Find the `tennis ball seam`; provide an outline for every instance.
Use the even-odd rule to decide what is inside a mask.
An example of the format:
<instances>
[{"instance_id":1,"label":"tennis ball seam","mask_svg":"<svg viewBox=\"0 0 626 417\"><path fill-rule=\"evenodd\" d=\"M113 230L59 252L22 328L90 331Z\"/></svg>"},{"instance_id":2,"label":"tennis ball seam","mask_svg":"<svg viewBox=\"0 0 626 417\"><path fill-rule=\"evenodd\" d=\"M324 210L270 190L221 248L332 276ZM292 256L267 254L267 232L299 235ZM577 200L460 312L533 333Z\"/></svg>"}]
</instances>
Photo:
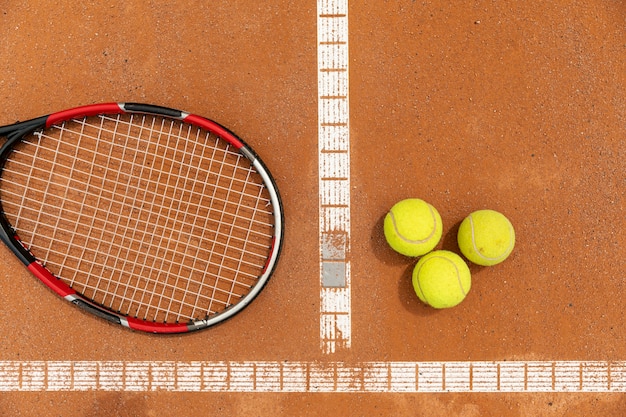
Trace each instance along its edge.
<instances>
[{"instance_id":1,"label":"tennis ball seam","mask_svg":"<svg viewBox=\"0 0 626 417\"><path fill-rule=\"evenodd\" d=\"M456 276L459 287L464 298L467 296L467 292L464 287L461 279L461 275L458 267L455 262L443 256L438 256L434 255L421 265L416 274L417 276L417 284L421 294L426 304L431 305L431 304L422 287L422 283L420 278L420 274L422 269L426 264L428 262L435 259L441 259L451 264L456 272Z\"/></svg>"},{"instance_id":2,"label":"tennis ball seam","mask_svg":"<svg viewBox=\"0 0 626 417\"><path fill-rule=\"evenodd\" d=\"M427 242L432 239L436 232L437 228L437 220L433 208L429 205L427 205L433 222L433 228L431 232L428 236L423 239L413 240L409 239L402 235L398 229L396 222L395 216L392 209L389 213L395 233L400 239L406 243L413 244L422 244Z\"/></svg>"},{"instance_id":3,"label":"tennis ball seam","mask_svg":"<svg viewBox=\"0 0 626 417\"><path fill-rule=\"evenodd\" d=\"M508 246L504 252L500 256L494 257L489 257L483 254L478 248L476 243L473 217L471 214L469 217L470 226L472 246L477 256L482 259L489 262L494 262L499 261L507 257L512 250L514 243L512 239L509 239L510 241ZM513 232L512 227L508 224L509 234L511 236Z\"/></svg>"}]
</instances>

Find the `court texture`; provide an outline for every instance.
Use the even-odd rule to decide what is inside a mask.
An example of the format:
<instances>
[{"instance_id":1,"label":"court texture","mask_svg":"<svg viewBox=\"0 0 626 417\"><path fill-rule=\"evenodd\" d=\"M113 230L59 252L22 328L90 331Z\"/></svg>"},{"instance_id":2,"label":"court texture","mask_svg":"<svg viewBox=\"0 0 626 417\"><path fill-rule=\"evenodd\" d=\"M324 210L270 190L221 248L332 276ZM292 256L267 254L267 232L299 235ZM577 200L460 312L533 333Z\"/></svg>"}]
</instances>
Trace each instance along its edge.
<instances>
[{"instance_id":1,"label":"court texture","mask_svg":"<svg viewBox=\"0 0 626 417\"><path fill-rule=\"evenodd\" d=\"M11 0L0 3L0 125L75 106L108 101L155 103L210 117L233 130L258 152L276 179L285 207L285 246L276 272L258 298L240 314L216 327L186 335L156 336L123 329L77 310L41 285L4 246L0 250L0 416L296 416L622 416L626 411L625 249L626 201L626 4L623 0L529 1L367 0L267 1L73 2L62 0L20 2ZM474 210L489 208L505 213L517 230L517 246L509 259L494 267L471 266L473 287L462 305L438 311L421 304L410 284L415 261L393 252L384 241L383 216L395 202L408 197L423 198L438 209L443 219L443 237L437 248L458 252L456 233L462 219Z\"/></svg>"}]
</instances>

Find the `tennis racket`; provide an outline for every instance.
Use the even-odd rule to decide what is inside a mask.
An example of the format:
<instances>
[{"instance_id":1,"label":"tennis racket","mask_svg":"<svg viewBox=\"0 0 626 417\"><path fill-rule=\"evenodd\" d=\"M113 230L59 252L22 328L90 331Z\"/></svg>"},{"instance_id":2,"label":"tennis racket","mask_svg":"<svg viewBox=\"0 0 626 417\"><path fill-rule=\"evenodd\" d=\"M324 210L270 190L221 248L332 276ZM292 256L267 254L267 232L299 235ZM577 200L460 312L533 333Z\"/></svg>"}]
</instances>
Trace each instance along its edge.
<instances>
[{"instance_id":1,"label":"tennis racket","mask_svg":"<svg viewBox=\"0 0 626 417\"><path fill-rule=\"evenodd\" d=\"M283 211L279 194L272 176L253 150L227 129L208 119L165 107L134 103L107 103L78 107L0 128L0 136L8 139L0 149L0 238L38 279L63 298L97 316L136 330L157 333L179 333L205 328L231 317L242 310L259 294L274 270L280 253L283 235Z\"/></svg>"}]
</instances>

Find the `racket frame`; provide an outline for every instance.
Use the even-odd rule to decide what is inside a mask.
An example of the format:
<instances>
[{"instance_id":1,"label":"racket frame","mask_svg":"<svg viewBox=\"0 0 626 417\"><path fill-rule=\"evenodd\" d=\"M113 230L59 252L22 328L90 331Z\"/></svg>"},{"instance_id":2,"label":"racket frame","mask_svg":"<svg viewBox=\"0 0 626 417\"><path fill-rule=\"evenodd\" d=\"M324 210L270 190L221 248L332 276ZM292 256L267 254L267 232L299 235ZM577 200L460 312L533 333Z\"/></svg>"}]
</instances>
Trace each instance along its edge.
<instances>
[{"instance_id":1,"label":"racket frame","mask_svg":"<svg viewBox=\"0 0 626 417\"><path fill-rule=\"evenodd\" d=\"M248 159L262 178L267 189L274 211L274 233L267 261L257 282L239 302L206 319L192 321L185 323L165 323L148 321L113 312L84 297L66 284L47 269L43 263L36 258L22 241L6 217L0 200L0 238L5 244L32 273L37 278L61 297L93 315L134 330L152 333L181 333L203 329L224 321L244 309L261 291L273 273L282 248L284 217L282 202L275 182L265 165L258 156L246 143L225 127L209 119L171 108L141 103L119 103L111 102L77 107L6 126L0 128L0 137L7 137L6 141L0 148L0 176L15 145L28 135L51 126L75 119L106 114L142 114L167 117L185 122L208 131L226 141Z\"/></svg>"}]
</instances>

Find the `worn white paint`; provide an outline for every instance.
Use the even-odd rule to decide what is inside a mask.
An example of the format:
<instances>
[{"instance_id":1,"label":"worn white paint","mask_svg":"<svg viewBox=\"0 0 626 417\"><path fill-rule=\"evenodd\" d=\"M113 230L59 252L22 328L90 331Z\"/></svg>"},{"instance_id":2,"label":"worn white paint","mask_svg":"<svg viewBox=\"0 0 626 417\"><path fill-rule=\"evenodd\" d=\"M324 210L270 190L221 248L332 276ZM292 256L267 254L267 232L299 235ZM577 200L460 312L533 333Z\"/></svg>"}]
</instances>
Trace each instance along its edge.
<instances>
[{"instance_id":1,"label":"worn white paint","mask_svg":"<svg viewBox=\"0 0 626 417\"><path fill-rule=\"evenodd\" d=\"M348 57L348 0L318 0L317 6L318 16L318 136L319 162L319 211L320 255L320 332L321 348L324 353L333 353L340 349L351 348L351 315L350 266L349 256L350 244L350 157Z\"/></svg>"},{"instance_id":2,"label":"worn white paint","mask_svg":"<svg viewBox=\"0 0 626 417\"><path fill-rule=\"evenodd\" d=\"M129 362L117 361L1 361L0 366L0 392L15 391L118 391L141 392L160 391L183 392L272 392L276 393L299 392L332 392L337 393L366 392L418 393L479 392L496 393L519 392L626 392L626 362L587 361L501 362L367 362L351 364L340 362L240 361L225 362L193 361L188 362L150 361Z\"/></svg>"}]
</instances>

